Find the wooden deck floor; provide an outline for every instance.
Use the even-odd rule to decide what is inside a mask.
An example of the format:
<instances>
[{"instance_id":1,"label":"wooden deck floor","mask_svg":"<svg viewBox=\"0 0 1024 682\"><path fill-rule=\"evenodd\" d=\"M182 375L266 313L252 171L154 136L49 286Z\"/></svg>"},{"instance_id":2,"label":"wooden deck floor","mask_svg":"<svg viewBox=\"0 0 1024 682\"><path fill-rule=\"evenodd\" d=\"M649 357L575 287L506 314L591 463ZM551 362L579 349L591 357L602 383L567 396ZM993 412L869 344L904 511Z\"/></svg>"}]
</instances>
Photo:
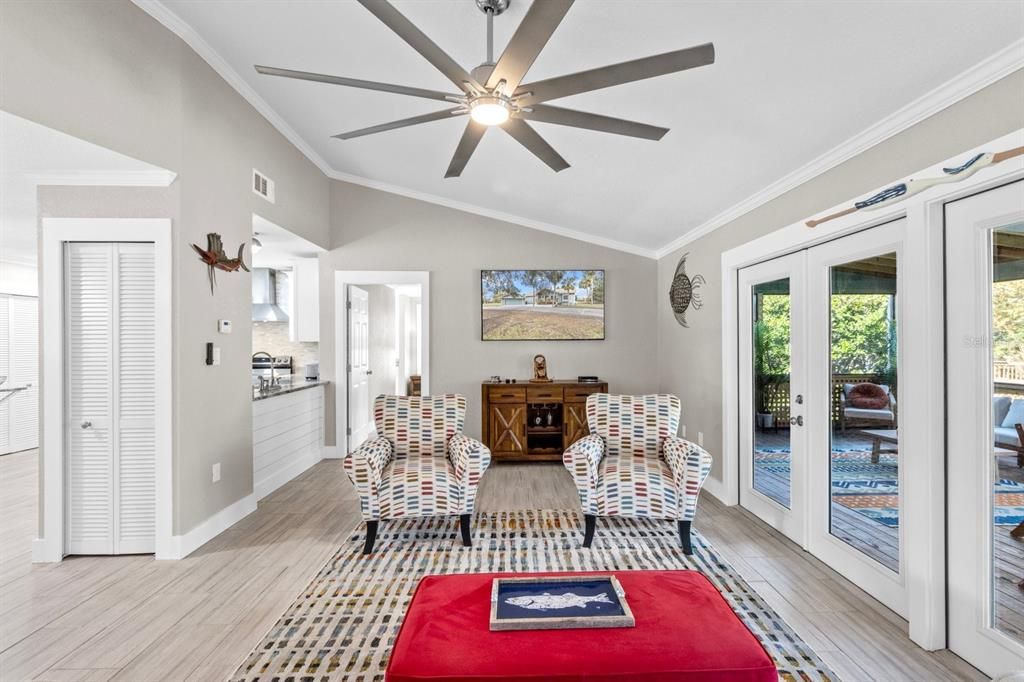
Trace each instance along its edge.
<instances>
[{"instance_id":1,"label":"wooden deck floor","mask_svg":"<svg viewBox=\"0 0 1024 682\"><path fill-rule=\"evenodd\" d=\"M30 546L36 526L37 456L32 452L0 458L0 679L66 682L73 680L225 680L359 521L357 501L337 459L322 462L260 502L258 510L184 560L158 562L147 556L70 558L59 564L31 565ZM724 507L708 495L701 498L695 525L844 681L984 680L979 672L948 651L925 652L909 641L905 622L830 569L739 507ZM484 477L477 505L481 511L540 508L579 508L570 477L560 464L493 465Z\"/></svg>"}]
</instances>

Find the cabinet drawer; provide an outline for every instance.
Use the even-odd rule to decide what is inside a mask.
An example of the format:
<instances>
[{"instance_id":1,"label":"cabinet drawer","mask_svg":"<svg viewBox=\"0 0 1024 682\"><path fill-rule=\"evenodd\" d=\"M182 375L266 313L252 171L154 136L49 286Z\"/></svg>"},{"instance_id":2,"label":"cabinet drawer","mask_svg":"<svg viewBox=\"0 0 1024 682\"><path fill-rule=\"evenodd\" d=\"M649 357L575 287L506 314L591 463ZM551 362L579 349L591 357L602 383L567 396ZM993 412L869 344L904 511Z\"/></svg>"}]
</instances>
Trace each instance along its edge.
<instances>
[{"instance_id":1,"label":"cabinet drawer","mask_svg":"<svg viewBox=\"0 0 1024 682\"><path fill-rule=\"evenodd\" d=\"M605 385L601 384L593 384L595 385L566 387L565 392L565 402L585 402L589 394L605 392L607 390Z\"/></svg>"},{"instance_id":2,"label":"cabinet drawer","mask_svg":"<svg viewBox=\"0 0 1024 682\"><path fill-rule=\"evenodd\" d=\"M526 403L526 388L521 386L502 385L504 386L497 386L489 387L488 392L488 397L490 402L501 403Z\"/></svg>"},{"instance_id":3,"label":"cabinet drawer","mask_svg":"<svg viewBox=\"0 0 1024 682\"><path fill-rule=\"evenodd\" d=\"M552 386L531 386L526 389L527 401L532 403L537 402L561 402L563 399L563 391L561 386L554 387Z\"/></svg>"}]
</instances>

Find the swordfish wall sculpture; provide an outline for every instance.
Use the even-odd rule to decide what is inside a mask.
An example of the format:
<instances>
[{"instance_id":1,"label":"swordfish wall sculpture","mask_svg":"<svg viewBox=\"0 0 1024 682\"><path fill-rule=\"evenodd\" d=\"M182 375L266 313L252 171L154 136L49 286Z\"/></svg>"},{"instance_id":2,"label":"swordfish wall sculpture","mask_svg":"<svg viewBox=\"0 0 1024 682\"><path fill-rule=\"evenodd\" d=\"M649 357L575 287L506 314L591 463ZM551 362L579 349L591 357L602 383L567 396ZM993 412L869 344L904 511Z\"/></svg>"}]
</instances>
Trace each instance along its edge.
<instances>
[{"instance_id":1,"label":"swordfish wall sculpture","mask_svg":"<svg viewBox=\"0 0 1024 682\"><path fill-rule=\"evenodd\" d=\"M216 281L216 270L228 272L234 272L240 269L249 272L250 270L243 261L245 243L240 244L237 258L228 258L224 250L221 236L217 233L207 233L208 248L204 249L193 243L192 248L198 253L202 262L208 266L208 273L211 291L213 295Z\"/></svg>"},{"instance_id":2,"label":"swordfish wall sculpture","mask_svg":"<svg viewBox=\"0 0 1024 682\"><path fill-rule=\"evenodd\" d=\"M1024 154L1024 146L997 153L979 153L959 166L942 169L943 175L925 178L913 178L884 189L872 196L857 202L852 206L821 218L806 221L807 226L813 228L820 224L848 215L860 210L871 210L902 201L935 185L960 182L968 178L983 168Z\"/></svg>"}]
</instances>

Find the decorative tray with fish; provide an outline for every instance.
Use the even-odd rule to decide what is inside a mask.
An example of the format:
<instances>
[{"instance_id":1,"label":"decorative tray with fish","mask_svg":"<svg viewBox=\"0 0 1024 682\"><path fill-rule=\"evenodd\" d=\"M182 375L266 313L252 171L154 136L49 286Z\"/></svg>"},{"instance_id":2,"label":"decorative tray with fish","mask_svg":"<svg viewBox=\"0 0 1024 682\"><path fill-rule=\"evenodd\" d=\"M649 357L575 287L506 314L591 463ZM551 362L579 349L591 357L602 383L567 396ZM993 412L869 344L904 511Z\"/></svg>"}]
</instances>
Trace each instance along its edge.
<instances>
[{"instance_id":1,"label":"decorative tray with fish","mask_svg":"<svg viewBox=\"0 0 1024 682\"><path fill-rule=\"evenodd\" d=\"M580 576L555 576L494 579L492 585L490 617L490 631L511 630L635 627L635 620L626 600L625 593L615 575L584 575Z\"/></svg>"}]
</instances>

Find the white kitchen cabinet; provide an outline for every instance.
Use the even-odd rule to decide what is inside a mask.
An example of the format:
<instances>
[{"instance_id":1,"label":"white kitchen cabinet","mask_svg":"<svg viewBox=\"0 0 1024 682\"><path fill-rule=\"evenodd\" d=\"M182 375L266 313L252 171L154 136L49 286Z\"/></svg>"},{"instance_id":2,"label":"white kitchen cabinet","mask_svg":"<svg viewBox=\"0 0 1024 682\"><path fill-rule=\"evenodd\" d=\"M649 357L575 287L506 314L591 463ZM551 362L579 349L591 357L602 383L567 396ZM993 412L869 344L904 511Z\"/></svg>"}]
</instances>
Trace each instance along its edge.
<instances>
[{"instance_id":1,"label":"white kitchen cabinet","mask_svg":"<svg viewBox=\"0 0 1024 682\"><path fill-rule=\"evenodd\" d=\"M291 279L289 331L290 340L294 342L319 342L319 280L318 259L314 258L294 259Z\"/></svg>"}]
</instances>

